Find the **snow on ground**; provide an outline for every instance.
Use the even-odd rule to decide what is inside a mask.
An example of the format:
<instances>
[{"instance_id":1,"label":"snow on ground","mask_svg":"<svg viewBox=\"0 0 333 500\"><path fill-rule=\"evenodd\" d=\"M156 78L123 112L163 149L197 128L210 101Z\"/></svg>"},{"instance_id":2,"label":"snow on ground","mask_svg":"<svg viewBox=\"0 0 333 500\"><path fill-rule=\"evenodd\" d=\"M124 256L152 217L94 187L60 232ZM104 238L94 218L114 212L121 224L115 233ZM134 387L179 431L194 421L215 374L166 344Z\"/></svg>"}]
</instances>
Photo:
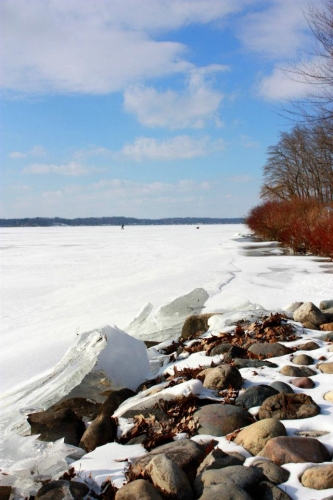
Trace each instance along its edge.
<instances>
[{"instance_id":1,"label":"snow on ground","mask_svg":"<svg viewBox=\"0 0 333 500\"><path fill-rule=\"evenodd\" d=\"M241 316L254 316L266 310L283 308L294 301L311 301L317 304L322 300L332 298L333 284L332 263L311 257L286 255L274 244L253 243L246 237L247 227L239 225L200 226L199 232L194 226L161 226L127 227L122 232L118 227L72 228L68 227L1 229L1 287L0 292L1 314L0 389L0 445L1 467L15 472L21 485L27 480L26 471L36 467L55 474L66 466L63 457L68 447L60 443L47 444L19 436L27 430L24 415L39 406L46 407L73 387L92 367L106 343L104 325L116 325L136 337L164 340L174 338L187 314L200 311L228 313L211 318L211 330L221 327L216 323L220 317L225 327ZM290 421L287 425L290 435L298 429L326 428L331 433L319 439L333 451L331 406L323 399L323 394L332 388L323 374L314 376L317 386L310 394L323 409L322 415L306 421ZM103 459L112 448L113 459L123 459L122 447L112 444L96 453L96 459L90 454L80 461L95 470L94 477L113 474L114 464L101 475ZM299 466L289 465L293 473L286 487L292 499L321 499L318 492L301 488L298 480ZM251 371L243 368L242 373L248 387L252 383L270 383L271 378L285 379L265 367L253 381ZM173 369L164 365L165 359L154 356L154 349L147 352L154 372ZM180 361L184 365L206 364L201 353ZM185 392L202 390L196 381L183 387ZM120 342L132 357L131 345ZM221 445L228 446L225 439L220 437ZM111 332L120 331L109 327ZM326 489L327 496L333 492Z\"/></svg>"}]
</instances>

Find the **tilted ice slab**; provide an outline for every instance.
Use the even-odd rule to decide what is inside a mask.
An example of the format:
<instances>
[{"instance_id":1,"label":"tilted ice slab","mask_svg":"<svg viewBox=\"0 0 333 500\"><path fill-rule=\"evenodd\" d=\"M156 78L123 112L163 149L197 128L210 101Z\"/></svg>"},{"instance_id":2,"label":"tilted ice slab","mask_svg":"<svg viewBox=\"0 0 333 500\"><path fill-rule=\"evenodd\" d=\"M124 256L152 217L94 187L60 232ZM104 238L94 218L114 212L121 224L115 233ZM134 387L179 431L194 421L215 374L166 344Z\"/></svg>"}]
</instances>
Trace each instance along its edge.
<instances>
[{"instance_id":1,"label":"tilted ice slab","mask_svg":"<svg viewBox=\"0 0 333 500\"><path fill-rule=\"evenodd\" d=\"M209 296L206 290L202 288L196 288L190 292L176 298L170 302L160 307L154 313L153 305L149 303L144 306L138 314L125 329L130 335L147 340L157 341L161 342L166 340L173 339L180 335L183 323L188 316L201 313Z\"/></svg>"}]
</instances>

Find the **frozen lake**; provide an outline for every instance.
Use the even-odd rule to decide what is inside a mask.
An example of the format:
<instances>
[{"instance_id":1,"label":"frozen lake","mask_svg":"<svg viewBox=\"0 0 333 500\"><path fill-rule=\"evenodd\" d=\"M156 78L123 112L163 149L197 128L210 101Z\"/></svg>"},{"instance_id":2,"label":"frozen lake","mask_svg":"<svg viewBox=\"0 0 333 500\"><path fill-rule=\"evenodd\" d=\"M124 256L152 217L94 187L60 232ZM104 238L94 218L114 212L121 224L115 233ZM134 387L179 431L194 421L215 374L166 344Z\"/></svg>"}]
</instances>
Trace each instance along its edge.
<instances>
[{"instance_id":1,"label":"frozen lake","mask_svg":"<svg viewBox=\"0 0 333 500\"><path fill-rule=\"evenodd\" d=\"M206 311L223 310L239 307L246 302L258 303L267 309L283 307L294 301L312 301L316 303L332 296L332 266L323 259L285 255L275 246L268 247L259 243L251 243L245 236L249 229L241 225L211 225L198 228L194 226L161 226L125 227L124 232L115 227L1 228L1 320L0 385L1 391L11 388L49 369L60 360L79 334L109 324L124 328L148 301L156 308L198 287L206 289L210 297L206 304Z\"/></svg>"}]
</instances>

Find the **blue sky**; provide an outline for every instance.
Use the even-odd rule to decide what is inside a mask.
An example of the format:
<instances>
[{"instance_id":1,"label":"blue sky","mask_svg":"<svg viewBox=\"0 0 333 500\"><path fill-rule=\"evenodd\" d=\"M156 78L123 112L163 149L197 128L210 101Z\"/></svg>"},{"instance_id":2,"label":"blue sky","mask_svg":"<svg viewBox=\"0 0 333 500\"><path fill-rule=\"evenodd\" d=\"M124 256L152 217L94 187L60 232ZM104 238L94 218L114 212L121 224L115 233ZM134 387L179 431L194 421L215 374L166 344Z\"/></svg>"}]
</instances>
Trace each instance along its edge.
<instances>
[{"instance_id":1,"label":"blue sky","mask_svg":"<svg viewBox=\"0 0 333 500\"><path fill-rule=\"evenodd\" d=\"M278 142L279 132L293 125L279 114L280 106L305 91L303 84L291 80L282 69L289 63L304 64L310 57L312 40L304 14L308 5L307 0L0 0L2 50L1 57L1 194L0 217L51 217L126 216L155 218L195 216L218 217L242 217L258 202L267 147ZM320 7L321 0L311 2Z\"/></svg>"}]
</instances>

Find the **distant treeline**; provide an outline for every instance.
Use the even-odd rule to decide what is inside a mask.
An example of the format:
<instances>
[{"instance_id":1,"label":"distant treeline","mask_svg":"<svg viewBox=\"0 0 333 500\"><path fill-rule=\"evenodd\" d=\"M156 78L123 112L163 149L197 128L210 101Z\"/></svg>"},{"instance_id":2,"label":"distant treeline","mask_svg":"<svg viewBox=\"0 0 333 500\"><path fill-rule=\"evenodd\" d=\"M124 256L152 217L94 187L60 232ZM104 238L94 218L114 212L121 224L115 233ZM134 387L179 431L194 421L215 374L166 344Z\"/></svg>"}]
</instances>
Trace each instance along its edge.
<instances>
[{"instance_id":1,"label":"distant treeline","mask_svg":"<svg viewBox=\"0 0 333 500\"><path fill-rule=\"evenodd\" d=\"M190 217L184 218L143 219L140 219L128 217L98 217L82 218L68 219L56 217L54 218L46 218L39 217L35 218L11 219L0 219L0 227L39 227L64 226L103 226L140 225L187 225L210 224L240 224L244 223L244 218L194 218Z\"/></svg>"}]
</instances>

